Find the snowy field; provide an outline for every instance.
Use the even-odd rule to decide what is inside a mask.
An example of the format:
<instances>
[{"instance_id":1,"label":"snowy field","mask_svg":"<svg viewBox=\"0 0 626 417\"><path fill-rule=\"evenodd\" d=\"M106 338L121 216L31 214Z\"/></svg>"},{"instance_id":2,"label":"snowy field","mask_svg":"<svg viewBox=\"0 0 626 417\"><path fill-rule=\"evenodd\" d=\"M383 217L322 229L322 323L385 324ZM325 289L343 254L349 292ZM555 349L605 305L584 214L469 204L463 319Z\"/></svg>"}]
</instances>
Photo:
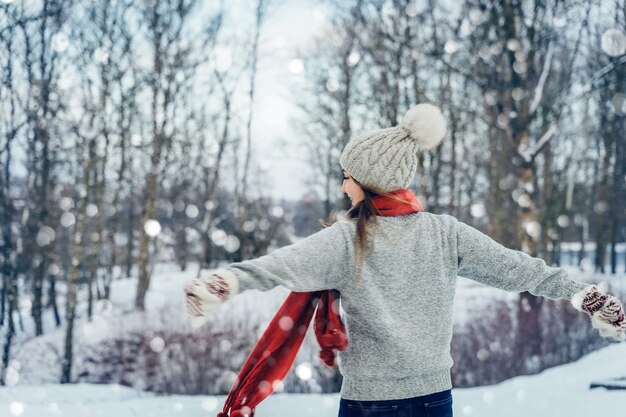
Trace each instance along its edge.
<instances>
[{"instance_id":1,"label":"snowy field","mask_svg":"<svg viewBox=\"0 0 626 417\"><path fill-rule=\"evenodd\" d=\"M624 416L626 408L626 390L589 389L590 383L626 375L626 343L615 343L603 349L592 353L573 363L549 369L537 375L517 377L495 385L473 388L453 389L454 416L507 417L566 417L601 415ZM81 384L69 385L47 384L34 386L24 385L0 388L0 416L47 417L111 416L120 417L130 417L215 416L222 408L226 396L159 396L117 385L99 385ZM329 417L338 415L339 394L289 394L277 393L270 396L256 408L256 417Z\"/></svg>"}]
</instances>

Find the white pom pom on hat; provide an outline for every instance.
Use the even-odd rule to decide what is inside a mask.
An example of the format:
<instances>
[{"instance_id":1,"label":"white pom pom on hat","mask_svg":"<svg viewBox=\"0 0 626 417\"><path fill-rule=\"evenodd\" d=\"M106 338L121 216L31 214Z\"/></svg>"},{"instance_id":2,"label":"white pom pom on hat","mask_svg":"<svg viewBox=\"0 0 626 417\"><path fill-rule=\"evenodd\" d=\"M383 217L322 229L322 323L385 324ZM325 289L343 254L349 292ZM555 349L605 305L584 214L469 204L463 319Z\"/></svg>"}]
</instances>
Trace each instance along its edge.
<instances>
[{"instance_id":1,"label":"white pom pom on hat","mask_svg":"<svg viewBox=\"0 0 626 417\"><path fill-rule=\"evenodd\" d=\"M401 122L400 126L409 131L411 136L417 143L421 150L427 150L432 149L439 145L445 136L447 130L445 120L441 111L437 106L427 103L421 103L409 109L405 114Z\"/></svg>"}]
</instances>

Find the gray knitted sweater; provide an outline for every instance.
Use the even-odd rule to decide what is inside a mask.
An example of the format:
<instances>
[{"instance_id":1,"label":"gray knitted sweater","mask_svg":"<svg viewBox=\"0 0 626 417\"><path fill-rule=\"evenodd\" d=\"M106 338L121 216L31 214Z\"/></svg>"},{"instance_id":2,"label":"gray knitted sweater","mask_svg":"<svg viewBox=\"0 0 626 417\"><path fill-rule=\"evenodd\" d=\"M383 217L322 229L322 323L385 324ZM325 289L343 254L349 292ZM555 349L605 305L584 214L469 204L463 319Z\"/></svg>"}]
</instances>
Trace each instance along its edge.
<instances>
[{"instance_id":1,"label":"gray knitted sweater","mask_svg":"<svg viewBox=\"0 0 626 417\"><path fill-rule=\"evenodd\" d=\"M589 284L571 280L564 269L549 267L542 259L534 258L523 252L506 248L481 232L449 215L418 212L400 216L379 217L373 252L365 258L361 282L353 276L353 241L356 225L352 220L342 220L295 243L278 249L256 259L232 263L218 272L238 281L238 292L253 289L265 291L281 285L293 291L306 292L335 288L340 292L349 345L348 350L337 353L337 366L343 377L341 397L354 400L383 400L408 398L442 391L452 387L450 373L453 362L450 351L453 305L457 275L512 292L529 291L533 294L553 299L569 299Z\"/></svg>"}]
</instances>

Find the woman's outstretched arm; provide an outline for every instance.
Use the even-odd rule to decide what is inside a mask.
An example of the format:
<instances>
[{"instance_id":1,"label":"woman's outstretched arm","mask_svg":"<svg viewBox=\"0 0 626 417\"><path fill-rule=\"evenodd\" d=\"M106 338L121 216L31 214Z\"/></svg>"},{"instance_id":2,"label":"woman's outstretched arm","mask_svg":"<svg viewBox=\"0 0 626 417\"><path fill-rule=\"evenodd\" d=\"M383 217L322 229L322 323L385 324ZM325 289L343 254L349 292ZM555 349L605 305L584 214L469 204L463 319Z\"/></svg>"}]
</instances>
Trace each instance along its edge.
<instances>
[{"instance_id":1,"label":"woman's outstretched arm","mask_svg":"<svg viewBox=\"0 0 626 417\"><path fill-rule=\"evenodd\" d=\"M249 289L267 291L280 285L297 292L308 292L339 288L343 280L347 279L352 258L349 252L350 229L346 221L338 221L331 226L323 229L293 244L282 247L256 259L232 263L217 270L202 270L199 278L189 281L184 286L186 309L195 324L201 324L205 315L226 300L237 294Z\"/></svg>"},{"instance_id":2,"label":"woman's outstretched arm","mask_svg":"<svg viewBox=\"0 0 626 417\"><path fill-rule=\"evenodd\" d=\"M253 289L267 291L279 285L298 292L308 292L336 288L346 277L349 265L348 242L349 236L345 221L340 221L292 244L279 248L259 258L232 263L210 273L236 280L238 285L237 292Z\"/></svg>"},{"instance_id":3,"label":"woman's outstretched arm","mask_svg":"<svg viewBox=\"0 0 626 417\"><path fill-rule=\"evenodd\" d=\"M568 299L590 284L571 279L565 269L549 267L543 259L532 257L524 252L507 248L480 231L456 219L457 252L458 260L458 275L477 281L490 286L513 292L528 291L533 294L553 299Z\"/></svg>"},{"instance_id":4,"label":"woman's outstretched arm","mask_svg":"<svg viewBox=\"0 0 626 417\"><path fill-rule=\"evenodd\" d=\"M532 257L523 252L506 248L478 230L460 221L456 221L458 260L458 274L490 286L513 292L528 291L535 295L553 299L568 299L577 310L584 312L590 317L592 326L600 331L601 336L619 341L625 340L626 323L622 303L615 297L606 293L596 285L572 280L565 269L550 267L542 259Z\"/></svg>"}]
</instances>

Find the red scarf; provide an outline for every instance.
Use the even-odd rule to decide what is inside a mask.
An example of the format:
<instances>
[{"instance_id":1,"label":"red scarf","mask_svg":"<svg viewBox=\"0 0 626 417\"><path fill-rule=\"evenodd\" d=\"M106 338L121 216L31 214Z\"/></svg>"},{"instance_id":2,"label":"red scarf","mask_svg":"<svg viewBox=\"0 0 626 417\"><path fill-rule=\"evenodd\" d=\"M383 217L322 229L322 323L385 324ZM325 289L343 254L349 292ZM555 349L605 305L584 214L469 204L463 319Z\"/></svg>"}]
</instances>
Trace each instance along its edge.
<instances>
[{"instance_id":1,"label":"red scarf","mask_svg":"<svg viewBox=\"0 0 626 417\"><path fill-rule=\"evenodd\" d=\"M216 417L243 417L247 415L254 417L254 411L257 405L274 391L288 373L293 363L315 312L314 331L321 349L320 357L329 368L335 365L335 350L344 351L348 346L344 324L339 315L339 292L333 289L313 292L291 292L280 308L255 346L244 364L230 391L222 410ZM373 197L374 206L382 216L397 216L424 210L414 194L409 189L400 189L390 192L407 203L401 203L379 195ZM283 321L282 328L278 323L284 316L292 319ZM290 327L285 326L285 322L294 324Z\"/></svg>"}]
</instances>

